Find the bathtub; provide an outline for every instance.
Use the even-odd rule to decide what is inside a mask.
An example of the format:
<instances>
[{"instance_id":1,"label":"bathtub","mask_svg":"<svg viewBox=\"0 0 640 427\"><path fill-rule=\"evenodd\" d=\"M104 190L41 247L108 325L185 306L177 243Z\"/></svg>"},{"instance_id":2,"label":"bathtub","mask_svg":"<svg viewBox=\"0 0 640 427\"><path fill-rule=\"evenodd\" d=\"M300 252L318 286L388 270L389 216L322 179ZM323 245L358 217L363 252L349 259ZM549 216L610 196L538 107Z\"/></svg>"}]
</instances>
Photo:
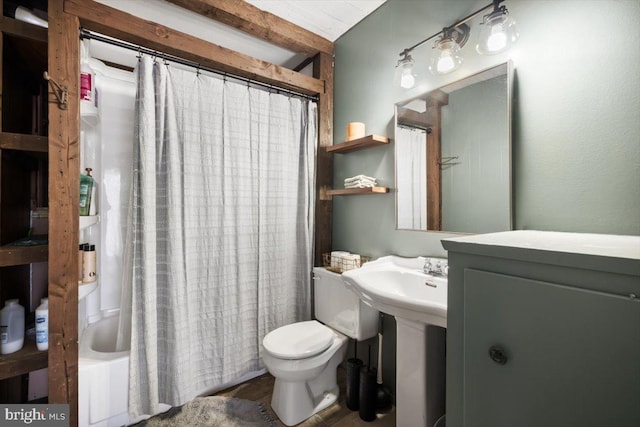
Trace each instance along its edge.
<instances>
[{"instance_id":1,"label":"bathtub","mask_svg":"<svg viewBox=\"0 0 640 427\"><path fill-rule=\"evenodd\" d=\"M131 419L128 413L129 367L129 351L115 351L119 317L117 311L112 315L88 325L82 334L79 345L79 365L78 374L79 378L78 427L119 427L137 422L150 416L144 415ZM250 372L231 382L217 387L204 390L197 395L206 396L264 374L266 369ZM160 402L159 407L160 413L170 409L169 405Z\"/></svg>"},{"instance_id":2,"label":"bathtub","mask_svg":"<svg viewBox=\"0 0 640 427\"><path fill-rule=\"evenodd\" d=\"M119 317L116 315L104 318L87 326L81 337L79 345L79 390L78 419L79 427L115 427L129 424L128 405L129 373L129 351L115 351L117 330Z\"/></svg>"}]
</instances>

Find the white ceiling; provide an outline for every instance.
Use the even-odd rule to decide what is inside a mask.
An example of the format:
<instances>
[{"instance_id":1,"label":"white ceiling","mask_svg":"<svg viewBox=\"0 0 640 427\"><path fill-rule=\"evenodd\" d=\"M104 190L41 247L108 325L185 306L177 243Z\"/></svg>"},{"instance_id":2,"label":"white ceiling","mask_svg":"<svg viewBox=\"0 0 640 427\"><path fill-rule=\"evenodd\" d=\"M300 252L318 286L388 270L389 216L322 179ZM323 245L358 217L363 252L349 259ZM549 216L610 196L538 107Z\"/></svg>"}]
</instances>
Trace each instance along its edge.
<instances>
[{"instance_id":1,"label":"white ceiling","mask_svg":"<svg viewBox=\"0 0 640 427\"><path fill-rule=\"evenodd\" d=\"M271 13L323 37L329 40L334 41L385 2L387 0L245 0L249 3L263 10Z\"/></svg>"},{"instance_id":2,"label":"white ceiling","mask_svg":"<svg viewBox=\"0 0 640 427\"><path fill-rule=\"evenodd\" d=\"M274 64L292 68L301 63L306 57L273 45L233 28L162 0L95 0L100 3L189 34L216 44ZM261 9L269 12L332 41L333 42L387 0L247 0L252 4ZM91 41L91 53L96 58L131 66L136 62L135 53L123 53L123 49L111 47L99 42Z\"/></svg>"}]
</instances>

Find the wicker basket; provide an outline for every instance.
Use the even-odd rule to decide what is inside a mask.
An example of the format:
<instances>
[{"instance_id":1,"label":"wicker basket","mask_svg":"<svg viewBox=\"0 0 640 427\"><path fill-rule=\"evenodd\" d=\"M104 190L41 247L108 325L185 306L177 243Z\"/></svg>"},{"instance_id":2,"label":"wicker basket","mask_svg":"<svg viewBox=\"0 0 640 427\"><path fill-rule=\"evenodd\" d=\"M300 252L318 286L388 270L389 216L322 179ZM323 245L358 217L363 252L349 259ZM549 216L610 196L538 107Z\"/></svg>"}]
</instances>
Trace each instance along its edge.
<instances>
[{"instance_id":1,"label":"wicker basket","mask_svg":"<svg viewBox=\"0 0 640 427\"><path fill-rule=\"evenodd\" d=\"M335 256L330 253L323 253L323 265L327 270L338 273L342 273L349 270L361 267L365 263L372 259L369 257L360 255L359 260L355 259L351 259Z\"/></svg>"}]
</instances>

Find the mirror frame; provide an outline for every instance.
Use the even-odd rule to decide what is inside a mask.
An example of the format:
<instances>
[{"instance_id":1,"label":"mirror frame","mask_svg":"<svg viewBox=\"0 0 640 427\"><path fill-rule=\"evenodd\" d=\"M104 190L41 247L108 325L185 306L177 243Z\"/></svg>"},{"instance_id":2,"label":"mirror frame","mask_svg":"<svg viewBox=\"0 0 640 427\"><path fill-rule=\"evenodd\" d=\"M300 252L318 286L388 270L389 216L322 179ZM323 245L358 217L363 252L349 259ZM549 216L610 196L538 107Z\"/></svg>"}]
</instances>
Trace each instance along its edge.
<instances>
[{"instance_id":1,"label":"mirror frame","mask_svg":"<svg viewBox=\"0 0 640 427\"><path fill-rule=\"evenodd\" d=\"M399 206L398 199L398 169L397 164L398 146L397 148L398 141L395 135L398 124L398 109L400 105L405 105L414 100L423 99L427 94L440 90L444 90L448 94L458 89L463 88L494 77L485 78L481 78L481 75L495 69L506 67L508 139L508 166L509 170L508 179L508 210L509 208L508 217L509 222L507 230L500 231L508 231L513 230L514 224L514 207L513 156L513 127L514 85L515 69L512 60L509 60L481 70L439 87L434 88L424 93L394 104L394 176L396 192L395 203L396 230L467 235L480 233L428 229L428 224L426 229L400 228L398 210ZM501 73L494 76L503 75ZM478 80L469 82L469 80Z\"/></svg>"}]
</instances>

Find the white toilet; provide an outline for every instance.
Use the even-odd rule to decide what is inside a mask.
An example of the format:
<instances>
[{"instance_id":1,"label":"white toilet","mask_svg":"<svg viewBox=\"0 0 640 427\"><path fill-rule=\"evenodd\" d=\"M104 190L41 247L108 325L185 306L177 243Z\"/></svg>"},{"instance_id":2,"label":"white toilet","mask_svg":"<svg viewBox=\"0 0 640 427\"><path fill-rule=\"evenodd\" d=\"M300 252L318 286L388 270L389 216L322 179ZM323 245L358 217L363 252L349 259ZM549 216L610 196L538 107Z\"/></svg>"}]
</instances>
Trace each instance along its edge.
<instances>
[{"instance_id":1,"label":"white toilet","mask_svg":"<svg viewBox=\"0 0 640 427\"><path fill-rule=\"evenodd\" d=\"M276 414L285 425L290 426L297 424L329 406L337 400L339 392L336 376L337 367L344 359L347 347L348 337L365 340L376 336L378 324L378 311L362 303L356 295L348 289L342 280L341 275L316 266L314 270L314 303L316 320L295 323L281 327L267 334L263 340L263 358L265 366L275 379L271 405Z\"/></svg>"}]
</instances>

